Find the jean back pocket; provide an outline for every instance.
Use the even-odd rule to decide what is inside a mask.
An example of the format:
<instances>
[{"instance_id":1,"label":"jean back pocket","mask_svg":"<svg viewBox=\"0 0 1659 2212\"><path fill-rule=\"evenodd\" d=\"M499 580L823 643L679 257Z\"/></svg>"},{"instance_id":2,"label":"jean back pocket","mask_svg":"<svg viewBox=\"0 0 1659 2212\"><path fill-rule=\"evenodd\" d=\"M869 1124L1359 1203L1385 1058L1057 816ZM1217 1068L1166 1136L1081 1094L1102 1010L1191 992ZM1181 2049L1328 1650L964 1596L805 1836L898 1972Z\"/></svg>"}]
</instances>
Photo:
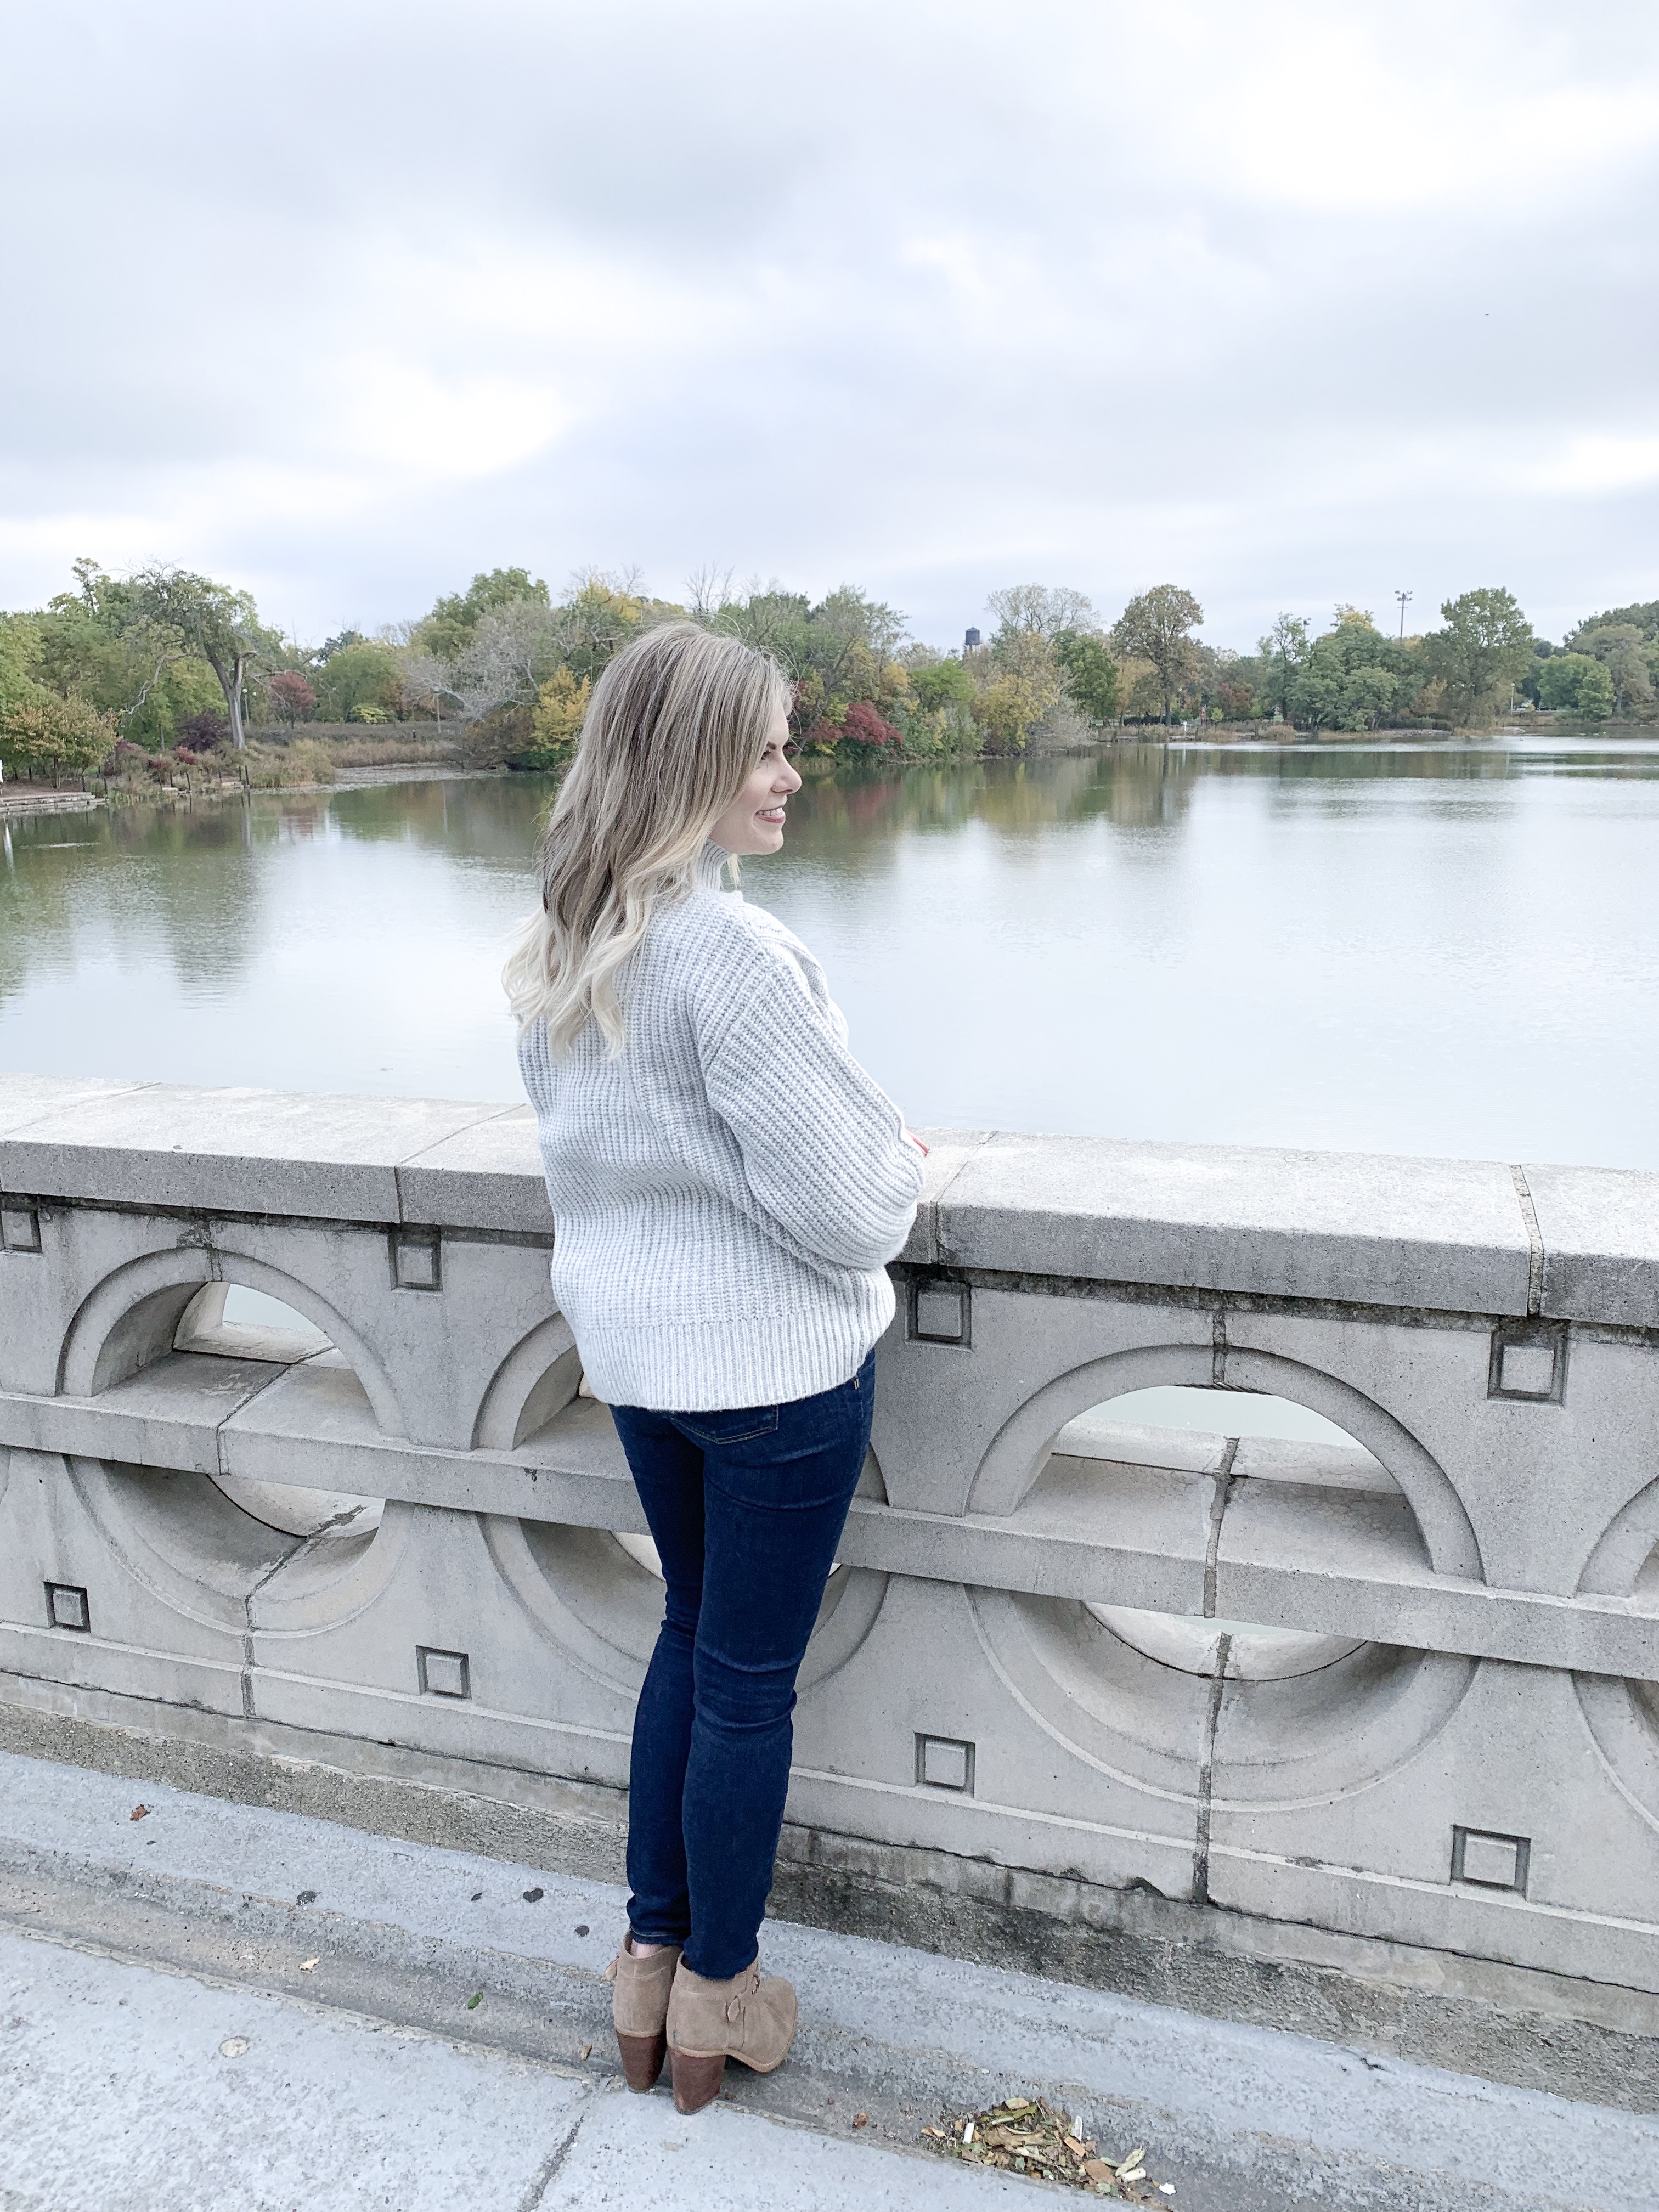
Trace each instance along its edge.
<instances>
[{"instance_id":1,"label":"jean back pocket","mask_svg":"<svg viewBox=\"0 0 1659 2212\"><path fill-rule=\"evenodd\" d=\"M780 1407L774 1405L729 1409L719 1409L672 1416L676 1426L688 1437L701 1443L714 1445L732 1445L753 1440L777 1432Z\"/></svg>"}]
</instances>

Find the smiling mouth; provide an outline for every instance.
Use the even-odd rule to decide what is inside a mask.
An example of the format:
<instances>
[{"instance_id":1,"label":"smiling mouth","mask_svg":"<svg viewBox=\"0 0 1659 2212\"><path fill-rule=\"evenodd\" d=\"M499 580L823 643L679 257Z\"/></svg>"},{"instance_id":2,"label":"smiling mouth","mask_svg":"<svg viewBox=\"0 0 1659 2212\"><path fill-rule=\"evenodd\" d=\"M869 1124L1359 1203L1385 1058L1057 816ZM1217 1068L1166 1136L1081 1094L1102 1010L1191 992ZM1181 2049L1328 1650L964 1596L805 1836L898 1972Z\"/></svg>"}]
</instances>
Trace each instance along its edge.
<instances>
[{"instance_id":1,"label":"smiling mouth","mask_svg":"<svg viewBox=\"0 0 1659 2212\"><path fill-rule=\"evenodd\" d=\"M781 825L785 819L786 810L781 805L773 808L757 811L758 818L775 826Z\"/></svg>"}]
</instances>

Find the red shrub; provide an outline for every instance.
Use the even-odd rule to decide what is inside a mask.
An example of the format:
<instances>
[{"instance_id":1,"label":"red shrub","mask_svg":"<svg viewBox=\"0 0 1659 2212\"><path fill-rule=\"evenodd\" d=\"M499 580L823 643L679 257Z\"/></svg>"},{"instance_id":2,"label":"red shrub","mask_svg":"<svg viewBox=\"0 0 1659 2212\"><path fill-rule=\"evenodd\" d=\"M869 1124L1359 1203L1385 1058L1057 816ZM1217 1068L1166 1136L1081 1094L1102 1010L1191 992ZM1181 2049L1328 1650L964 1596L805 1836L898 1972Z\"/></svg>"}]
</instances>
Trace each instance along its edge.
<instances>
[{"instance_id":1,"label":"red shrub","mask_svg":"<svg viewBox=\"0 0 1659 2212\"><path fill-rule=\"evenodd\" d=\"M874 705L867 702L858 702L847 708L842 735L845 738L866 746L898 745L901 742L899 732L883 718Z\"/></svg>"},{"instance_id":2,"label":"red shrub","mask_svg":"<svg viewBox=\"0 0 1659 2212\"><path fill-rule=\"evenodd\" d=\"M316 699L313 689L298 672L281 672L267 678L267 689L276 712L290 723L309 717L315 708Z\"/></svg>"},{"instance_id":3,"label":"red shrub","mask_svg":"<svg viewBox=\"0 0 1659 2212\"><path fill-rule=\"evenodd\" d=\"M228 717L216 709L204 708L181 720L178 726L176 734L178 741L198 754L208 751L224 743L229 734Z\"/></svg>"}]
</instances>

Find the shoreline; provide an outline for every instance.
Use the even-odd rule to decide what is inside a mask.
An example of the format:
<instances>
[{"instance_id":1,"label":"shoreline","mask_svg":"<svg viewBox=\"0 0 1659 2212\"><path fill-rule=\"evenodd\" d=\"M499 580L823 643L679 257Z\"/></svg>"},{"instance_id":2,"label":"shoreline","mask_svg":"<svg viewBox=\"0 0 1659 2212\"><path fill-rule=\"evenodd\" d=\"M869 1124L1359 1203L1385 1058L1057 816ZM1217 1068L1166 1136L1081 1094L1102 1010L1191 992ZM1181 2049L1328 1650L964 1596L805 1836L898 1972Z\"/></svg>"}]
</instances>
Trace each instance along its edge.
<instances>
[{"instance_id":1,"label":"shoreline","mask_svg":"<svg viewBox=\"0 0 1659 2212\"><path fill-rule=\"evenodd\" d=\"M1515 749L1530 743L1624 747L1659 744L1659 725L1630 723L1539 727L1509 722L1494 730L1459 733L1443 728L1391 728L1370 732L1303 732L1281 726L1169 726L1150 724L1080 745L1046 747L1021 753L873 757L845 762L821 754L803 765L810 781L830 781L851 772L857 776L1007 764L1029 765L1042 760L1097 758L1129 748L1157 747L1185 752L1244 750L1255 752L1350 753L1370 750L1443 751ZM158 784L147 790L109 789L99 793L22 783L0 787L0 823L121 806L162 806L319 794L412 783L511 780L550 771L514 771L504 766L465 766L428 760L343 766L331 781L254 786L224 778L208 789Z\"/></svg>"}]
</instances>

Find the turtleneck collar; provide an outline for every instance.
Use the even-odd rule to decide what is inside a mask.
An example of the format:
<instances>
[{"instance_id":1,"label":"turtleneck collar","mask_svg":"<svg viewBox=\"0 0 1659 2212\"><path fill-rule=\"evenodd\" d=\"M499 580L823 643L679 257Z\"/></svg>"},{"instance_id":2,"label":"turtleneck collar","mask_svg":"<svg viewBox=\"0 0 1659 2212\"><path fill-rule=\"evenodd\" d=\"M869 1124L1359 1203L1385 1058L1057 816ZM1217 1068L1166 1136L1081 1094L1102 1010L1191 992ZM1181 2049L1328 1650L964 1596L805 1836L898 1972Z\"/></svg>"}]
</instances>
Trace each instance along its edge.
<instances>
[{"instance_id":1,"label":"turtleneck collar","mask_svg":"<svg viewBox=\"0 0 1659 2212\"><path fill-rule=\"evenodd\" d=\"M723 892L729 888L722 880L722 872L731 857L725 849L711 840L707 840L696 863L696 883L699 889Z\"/></svg>"}]
</instances>

